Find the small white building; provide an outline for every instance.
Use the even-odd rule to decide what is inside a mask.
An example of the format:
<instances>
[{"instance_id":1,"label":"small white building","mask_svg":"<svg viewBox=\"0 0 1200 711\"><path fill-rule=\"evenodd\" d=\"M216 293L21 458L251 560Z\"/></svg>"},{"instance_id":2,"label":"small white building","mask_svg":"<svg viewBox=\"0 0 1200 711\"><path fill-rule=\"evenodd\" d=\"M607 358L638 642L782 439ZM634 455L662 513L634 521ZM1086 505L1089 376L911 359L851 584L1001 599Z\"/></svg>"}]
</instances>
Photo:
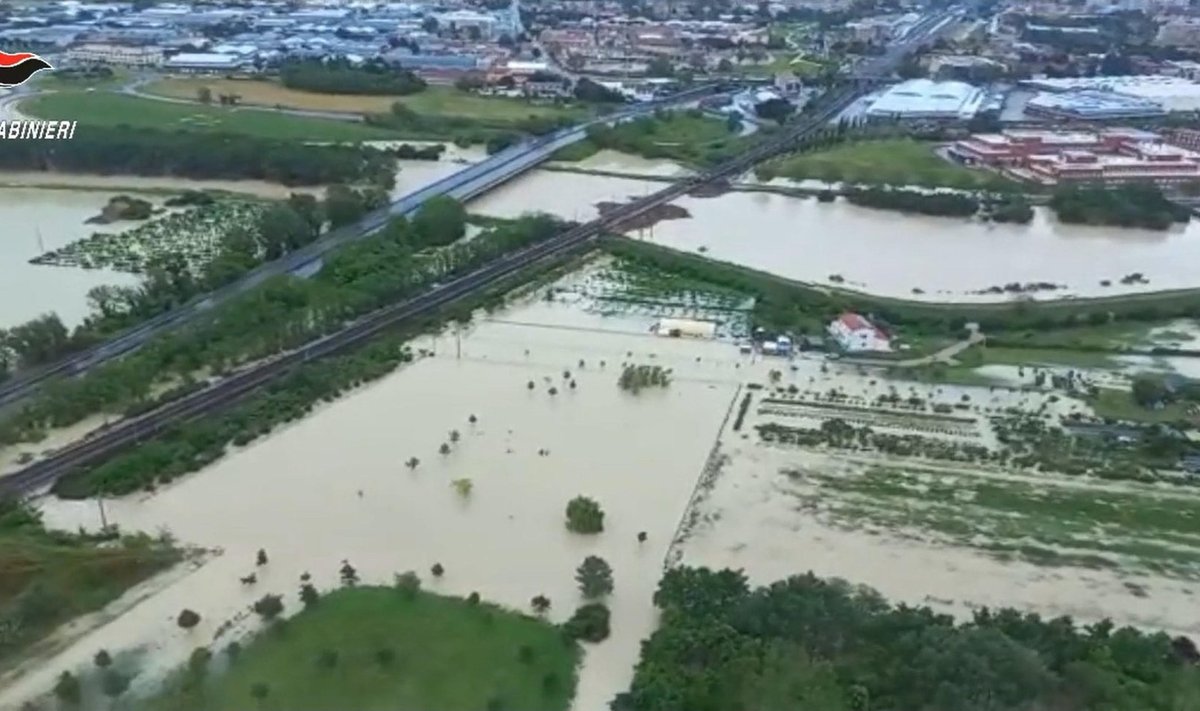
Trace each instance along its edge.
<instances>
[{"instance_id":1,"label":"small white building","mask_svg":"<svg viewBox=\"0 0 1200 711\"><path fill-rule=\"evenodd\" d=\"M845 352L887 352L891 350L890 337L864 317L856 313L846 312L829 324L827 331L841 347Z\"/></svg>"},{"instance_id":2,"label":"small white building","mask_svg":"<svg viewBox=\"0 0 1200 711\"><path fill-rule=\"evenodd\" d=\"M684 337L710 339L714 338L716 334L716 322L687 319L675 319L665 318L658 321L654 326L652 330L660 336L671 337Z\"/></svg>"}]
</instances>

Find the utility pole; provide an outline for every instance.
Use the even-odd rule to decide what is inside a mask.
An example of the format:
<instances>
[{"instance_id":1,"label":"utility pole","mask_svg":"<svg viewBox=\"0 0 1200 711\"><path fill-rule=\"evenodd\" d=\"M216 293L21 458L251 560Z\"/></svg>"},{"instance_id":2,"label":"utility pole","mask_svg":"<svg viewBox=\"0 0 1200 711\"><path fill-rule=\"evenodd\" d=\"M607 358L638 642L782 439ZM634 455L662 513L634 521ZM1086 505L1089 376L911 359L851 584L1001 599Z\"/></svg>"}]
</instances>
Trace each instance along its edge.
<instances>
[{"instance_id":1,"label":"utility pole","mask_svg":"<svg viewBox=\"0 0 1200 711\"><path fill-rule=\"evenodd\" d=\"M96 500L98 507L101 523L101 532L107 531L108 525L105 508L104 507L104 498L103 491L98 493Z\"/></svg>"},{"instance_id":2,"label":"utility pole","mask_svg":"<svg viewBox=\"0 0 1200 711\"><path fill-rule=\"evenodd\" d=\"M461 360L461 324L457 324L455 329L456 339L456 359Z\"/></svg>"}]
</instances>

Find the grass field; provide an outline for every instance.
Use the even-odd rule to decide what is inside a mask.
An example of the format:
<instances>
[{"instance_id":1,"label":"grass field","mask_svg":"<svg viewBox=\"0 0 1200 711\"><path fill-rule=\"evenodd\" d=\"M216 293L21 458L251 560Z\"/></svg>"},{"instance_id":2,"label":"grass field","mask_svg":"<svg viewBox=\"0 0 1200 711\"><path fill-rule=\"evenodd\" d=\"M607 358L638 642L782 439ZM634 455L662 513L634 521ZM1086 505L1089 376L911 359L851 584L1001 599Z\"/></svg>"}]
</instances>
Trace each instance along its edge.
<instances>
[{"instance_id":1,"label":"grass field","mask_svg":"<svg viewBox=\"0 0 1200 711\"><path fill-rule=\"evenodd\" d=\"M854 526L875 525L914 533L920 531L1003 557L1019 557L1038 564L1120 568L1141 572L1149 571L1192 579L1200 577L1200 538L1196 526L1200 518L1200 499L1135 485L1121 491L1107 491L1076 480L1070 485L1056 485L1051 477L1038 484L973 473L914 466L871 466L854 475L805 474L818 488L806 496L820 496L823 509L836 520Z\"/></svg>"},{"instance_id":2,"label":"grass field","mask_svg":"<svg viewBox=\"0 0 1200 711\"><path fill-rule=\"evenodd\" d=\"M1145 408L1135 402L1130 391L1111 388L1102 388L1097 390L1096 395L1086 400L1098 416L1120 420L1149 423L1178 422L1189 418L1189 411L1195 408L1194 404L1182 402L1170 402L1160 409Z\"/></svg>"},{"instance_id":3,"label":"grass field","mask_svg":"<svg viewBox=\"0 0 1200 711\"><path fill-rule=\"evenodd\" d=\"M445 86L429 86L424 91L408 96L386 96L322 94L289 89L276 82L209 78L168 78L147 85L142 91L173 98L196 99L199 88L208 87L214 94L240 94L242 104L312 110L357 113L386 113L398 101L417 113L425 115L444 115L495 123L515 122L532 117L579 117L586 113L582 108L532 103L516 99L484 97Z\"/></svg>"},{"instance_id":4,"label":"grass field","mask_svg":"<svg viewBox=\"0 0 1200 711\"><path fill-rule=\"evenodd\" d=\"M19 108L22 113L38 118L55 119L79 117L81 133L91 126L146 128L171 131L175 130L232 133L285 140L326 141L354 141L398 138L397 134L389 130L348 121L302 117L261 110L178 104L101 91L62 91L33 97L21 102Z\"/></svg>"},{"instance_id":5,"label":"grass field","mask_svg":"<svg viewBox=\"0 0 1200 711\"><path fill-rule=\"evenodd\" d=\"M694 112L676 111L654 119L622 123L608 130L601 142L587 139L563 148L554 154L553 159L559 161L579 161L587 158L604 148L608 148L649 158L665 158L691 164L710 163L737 151L743 142L731 132L726 122Z\"/></svg>"},{"instance_id":6,"label":"grass field","mask_svg":"<svg viewBox=\"0 0 1200 711\"><path fill-rule=\"evenodd\" d=\"M798 55L783 53L772 57L770 61L761 63L743 63L734 65L733 73L748 76L772 76L778 73L790 72L801 78L816 75L822 70L822 65Z\"/></svg>"},{"instance_id":7,"label":"grass field","mask_svg":"<svg viewBox=\"0 0 1200 711\"><path fill-rule=\"evenodd\" d=\"M258 709L296 711L348 709L355 711L483 711L500 708L515 711L563 711L573 695L579 648L548 623L484 604L472 605L463 600L423 592L410 599L392 588L363 587L330 592L311 608L253 639L226 671L215 670L200 691L169 691L145 703L146 708L172 711ZM251 694L252 686L265 683L269 693L260 703ZM390 650L393 660L381 660L380 650ZM330 652L336 654L336 663L329 665Z\"/></svg>"},{"instance_id":8,"label":"grass field","mask_svg":"<svg viewBox=\"0 0 1200 711\"><path fill-rule=\"evenodd\" d=\"M799 180L805 179L870 184L906 185L971 189L1011 189L1017 186L1014 182L987 171L969 169L943 159L934 152L935 144L905 139L887 139L845 143L827 149L787 156L759 167L756 174L763 179L781 177Z\"/></svg>"},{"instance_id":9,"label":"grass field","mask_svg":"<svg viewBox=\"0 0 1200 711\"><path fill-rule=\"evenodd\" d=\"M61 624L79 615L99 609L121 595L126 589L180 560L179 552L167 544L142 537L99 544L67 534L51 534L42 529L36 515L12 502L0 501L0 667Z\"/></svg>"}]
</instances>

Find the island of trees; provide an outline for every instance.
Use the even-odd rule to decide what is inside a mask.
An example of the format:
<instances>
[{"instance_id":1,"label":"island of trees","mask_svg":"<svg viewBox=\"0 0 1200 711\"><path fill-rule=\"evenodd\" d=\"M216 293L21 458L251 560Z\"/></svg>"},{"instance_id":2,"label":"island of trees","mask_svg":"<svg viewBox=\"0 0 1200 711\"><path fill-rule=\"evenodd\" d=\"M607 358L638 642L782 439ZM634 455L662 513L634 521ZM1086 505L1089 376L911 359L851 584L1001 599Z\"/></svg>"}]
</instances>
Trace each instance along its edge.
<instances>
[{"instance_id":1,"label":"island of trees","mask_svg":"<svg viewBox=\"0 0 1200 711\"><path fill-rule=\"evenodd\" d=\"M1152 184L1129 184L1114 188L1069 185L1058 188L1051 197L1050 205L1055 211L1059 220L1065 223L1147 228L1163 230L1178 222L1187 222L1190 218L1190 210L1169 201L1158 187Z\"/></svg>"},{"instance_id":2,"label":"island of trees","mask_svg":"<svg viewBox=\"0 0 1200 711\"><path fill-rule=\"evenodd\" d=\"M1115 627L1109 620L1079 627L1069 618L1048 619L1010 609L981 609L965 624L925 607L892 606L871 589L803 574L752 591L740 571L681 568L667 571L653 600L662 611L662 626L644 644L631 689L613 701L613 711L727 711L731 709L819 709L823 711L865 711L869 709L920 709L924 711L1028 711L1039 709L1065 711L1173 711L1200 707L1200 653L1190 639Z\"/></svg>"},{"instance_id":3,"label":"island of trees","mask_svg":"<svg viewBox=\"0 0 1200 711\"><path fill-rule=\"evenodd\" d=\"M859 206L936 216L971 217L978 215L982 218L1004 223L1029 223L1034 217L1033 209L1023 196L1011 194L995 195L942 191L930 192L914 190L873 187L849 189L845 194L847 201Z\"/></svg>"}]
</instances>

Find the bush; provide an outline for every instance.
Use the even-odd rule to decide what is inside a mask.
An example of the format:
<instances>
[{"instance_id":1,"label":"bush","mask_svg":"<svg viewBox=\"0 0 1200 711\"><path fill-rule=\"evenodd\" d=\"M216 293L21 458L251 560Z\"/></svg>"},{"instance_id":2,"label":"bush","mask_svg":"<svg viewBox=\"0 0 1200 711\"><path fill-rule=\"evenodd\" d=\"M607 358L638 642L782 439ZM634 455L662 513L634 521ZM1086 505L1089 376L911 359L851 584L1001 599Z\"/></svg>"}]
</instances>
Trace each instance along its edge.
<instances>
[{"instance_id":1,"label":"bush","mask_svg":"<svg viewBox=\"0 0 1200 711\"><path fill-rule=\"evenodd\" d=\"M566 508L566 523L567 529L575 533L588 534L595 534L603 531L604 514L599 504L593 499L582 496L577 496L569 502Z\"/></svg>"},{"instance_id":2,"label":"bush","mask_svg":"<svg viewBox=\"0 0 1200 711\"><path fill-rule=\"evenodd\" d=\"M414 599L419 591L421 586L421 582L419 577L414 571L408 571L402 574L396 574L394 582L394 587L407 599Z\"/></svg>"},{"instance_id":3,"label":"bush","mask_svg":"<svg viewBox=\"0 0 1200 711\"><path fill-rule=\"evenodd\" d=\"M583 595L587 598L597 598L611 593L613 589L613 579L611 566L603 559L597 556L587 556L577 569L575 578Z\"/></svg>"},{"instance_id":4,"label":"bush","mask_svg":"<svg viewBox=\"0 0 1200 711\"><path fill-rule=\"evenodd\" d=\"M254 612L260 615L264 620L269 621L274 619L283 611L284 607L281 596L272 594L266 594L253 604L252 608Z\"/></svg>"},{"instance_id":5,"label":"bush","mask_svg":"<svg viewBox=\"0 0 1200 711\"><path fill-rule=\"evenodd\" d=\"M183 609L180 613L177 619L177 623L180 628L191 630L202 620L199 614L189 609Z\"/></svg>"},{"instance_id":6,"label":"bush","mask_svg":"<svg viewBox=\"0 0 1200 711\"><path fill-rule=\"evenodd\" d=\"M569 638L588 641L593 643L602 641L610 635L610 610L602 603L589 603L578 608L572 616L563 626L564 632Z\"/></svg>"}]
</instances>

